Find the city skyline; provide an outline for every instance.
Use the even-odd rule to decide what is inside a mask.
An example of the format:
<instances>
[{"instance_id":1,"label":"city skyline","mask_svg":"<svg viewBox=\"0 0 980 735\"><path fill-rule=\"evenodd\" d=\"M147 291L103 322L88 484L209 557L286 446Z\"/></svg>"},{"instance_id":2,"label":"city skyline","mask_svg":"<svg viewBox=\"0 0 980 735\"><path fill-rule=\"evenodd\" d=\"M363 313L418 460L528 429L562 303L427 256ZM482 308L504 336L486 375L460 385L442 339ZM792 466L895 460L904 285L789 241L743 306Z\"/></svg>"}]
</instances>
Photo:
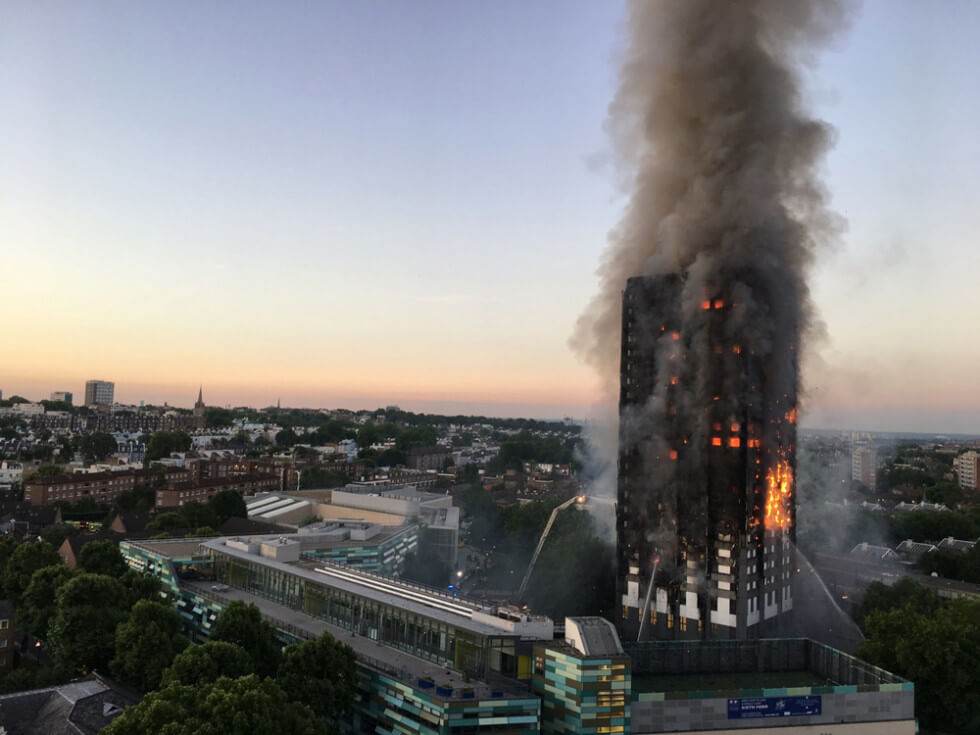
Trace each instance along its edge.
<instances>
[{"instance_id":1,"label":"city skyline","mask_svg":"<svg viewBox=\"0 0 980 735\"><path fill-rule=\"evenodd\" d=\"M125 13L112 4L84 9L56 3L9 4L0 45L0 150L8 164L0 181L0 243L18 277L5 285L5 358L0 373L2 394L43 398L56 389L75 392L93 375L116 382L119 401L191 405L202 381L209 404L369 408L389 404L430 412L584 417L602 396L597 380L566 346L575 319L594 291L596 262L624 204L608 161L604 113L614 89L624 10L618 4L556 3L470 7L372 4L272 11L256 3L212 11L168 6ZM803 426L904 431L980 432L980 396L973 382L980 346L958 338L960 317L980 306L971 278L979 257L968 245L975 221L969 199L978 149L969 127L980 108L980 95L964 75L979 60L968 35L980 13L971 3L950 3L941 15L910 3L867 2L837 46L812 64L810 107L838 131L826 168L832 207L849 222L839 248L822 256L810 282L827 338L804 363Z\"/></svg>"}]
</instances>

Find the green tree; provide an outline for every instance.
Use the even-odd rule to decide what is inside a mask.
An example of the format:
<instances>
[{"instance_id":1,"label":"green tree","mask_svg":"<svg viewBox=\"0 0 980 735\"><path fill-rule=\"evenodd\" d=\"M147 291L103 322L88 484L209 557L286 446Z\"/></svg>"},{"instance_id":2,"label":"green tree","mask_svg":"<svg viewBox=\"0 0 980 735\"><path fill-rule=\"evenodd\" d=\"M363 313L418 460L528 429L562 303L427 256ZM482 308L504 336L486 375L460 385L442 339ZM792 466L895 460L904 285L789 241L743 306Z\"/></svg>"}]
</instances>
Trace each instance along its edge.
<instances>
[{"instance_id":1,"label":"green tree","mask_svg":"<svg viewBox=\"0 0 980 735\"><path fill-rule=\"evenodd\" d=\"M41 664L29 658L23 658L17 663L17 668L0 676L0 693L22 692L31 690L51 687L66 683L73 677L71 672L61 667Z\"/></svg>"},{"instance_id":2,"label":"green tree","mask_svg":"<svg viewBox=\"0 0 980 735\"><path fill-rule=\"evenodd\" d=\"M180 512L166 512L161 514L145 525L146 531L151 532L166 530L171 530L186 527L186 519Z\"/></svg>"},{"instance_id":3,"label":"green tree","mask_svg":"<svg viewBox=\"0 0 980 735\"><path fill-rule=\"evenodd\" d=\"M868 637L860 646L857 653L860 658L907 678L915 683L916 713L925 730L954 733L980 733L980 659L980 603L966 600L953 600L941 606L934 615L924 615L912 606L871 612L866 621Z\"/></svg>"},{"instance_id":4,"label":"green tree","mask_svg":"<svg viewBox=\"0 0 980 735\"><path fill-rule=\"evenodd\" d=\"M42 539L56 549L60 548L65 539L71 536L77 535L81 531L75 526L62 523L56 523L43 529L40 534Z\"/></svg>"},{"instance_id":5,"label":"green tree","mask_svg":"<svg viewBox=\"0 0 980 735\"><path fill-rule=\"evenodd\" d=\"M195 686L209 685L221 677L238 678L254 673L250 656L240 646L223 641L210 640L203 644L190 646L177 655L168 669L163 672L162 686L180 685Z\"/></svg>"},{"instance_id":6,"label":"green tree","mask_svg":"<svg viewBox=\"0 0 980 735\"><path fill-rule=\"evenodd\" d=\"M210 537L219 536L220 534L216 529L210 526L201 526L196 529L193 533L193 537Z\"/></svg>"},{"instance_id":7,"label":"green tree","mask_svg":"<svg viewBox=\"0 0 980 735\"><path fill-rule=\"evenodd\" d=\"M71 570L61 563L39 569L32 574L31 581L22 595L21 603L16 612L18 625L38 638L43 640L47 639L49 624L56 611L57 592L72 576Z\"/></svg>"},{"instance_id":8,"label":"green tree","mask_svg":"<svg viewBox=\"0 0 980 735\"><path fill-rule=\"evenodd\" d=\"M306 704L319 716L335 719L349 712L357 687L356 656L350 647L339 642L326 632L316 639L290 645L285 648L278 672L277 681L290 700Z\"/></svg>"},{"instance_id":9,"label":"green tree","mask_svg":"<svg viewBox=\"0 0 980 735\"><path fill-rule=\"evenodd\" d=\"M853 616L858 625L864 628L866 618L876 612L886 612L907 607L920 614L932 616L940 606L940 600L936 594L910 577L904 577L890 586L876 581L867 588L860 604L856 606Z\"/></svg>"},{"instance_id":10,"label":"green tree","mask_svg":"<svg viewBox=\"0 0 980 735\"><path fill-rule=\"evenodd\" d=\"M189 641L181 632L181 618L171 606L142 599L133 606L129 618L118 626L115 633L115 656L110 663L111 672L121 680L143 691L155 689L160 683L163 672L170 666L176 656L188 646Z\"/></svg>"},{"instance_id":11,"label":"green tree","mask_svg":"<svg viewBox=\"0 0 980 735\"><path fill-rule=\"evenodd\" d=\"M407 452L410 448L431 446L435 444L437 437L437 431L435 427L430 425L421 425L409 428L399 434L396 442L397 448L403 452Z\"/></svg>"},{"instance_id":12,"label":"green tree","mask_svg":"<svg viewBox=\"0 0 980 735\"><path fill-rule=\"evenodd\" d=\"M18 548L20 544L14 536L10 535L0 535L0 583L2 583L2 574L8 563L14 551Z\"/></svg>"},{"instance_id":13,"label":"green tree","mask_svg":"<svg viewBox=\"0 0 980 735\"><path fill-rule=\"evenodd\" d=\"M131 601L128 591L119 580L104 575L82 574L72 578L60 588L57 594L57 610L49 625L48 643L59 663L76 671L89 671L106 667L114 652L116 626L127 618Z\"/></svg>"},{"instance_id":14,"label":"green tree","mask_svg":"<svg viewBox=\"0 0 980 735\"><path fill-rule=\"evenodd\" d=\"M187 528L194 528L202 526L215 526L219 525L219 520L217 515L211 506L197 501L190 501L179 507L178 513L183 519L182 527Z\"/></svg>"},{"instance_id":15,"label":"green tree","mask_svg":"<svg viewBox=\"0 0 980 735\"><path fill-rule=\"evenodd\" d=\"M310 442L316 446L331 443L336 443L344 439L353 439L358 435L349 423L336 420L330 420L323 425L317 428L310 438Z\"/></svg>"},{"instance_id":16,"label":"green tree","mask_svg":"<svg viewBox=\"0 0 980 735\"><path fill-rule=\"evenodd\" d=\"M59 449L57 457L57 462L64 464L71 462L74 458L74 449L71 444L71 442L67 440L62 440L59 445Z\"/></svg>"},{"instance_id":17,"label":"green tree","mask_svg":"<svg viewBox=\"0 0 980 735\"><path fill-rule=\"evenodd\" d=\"M238 645L249 654L256 672L262 676L274 676L278 668L282 653L282 647L271 624L263 619L259 610L254 604L246 604L238 599L229 603L223 612L216 619L210 640L225 641Z\"/></svg>"},{"instance_id":18,"label":"green tree","mask_svg":"<svg viewBox=\"0 0 980 735\"><path fill-rule=\"evenodd\" d=\"M289 427L278 432L275 437L275 443L280 446L290 447L296 444L299 440L298 435Z\"/></svg>"},{"instance_id":19,"label":"green tree","mask_svg":"<svg viewBox=\"0 0 980 735\"><path fill-rule=\"evenodd\" d=\"M205 409L204 417L206 426L210 428L223 428L231 426L234 420L234 414L229 410L216 407L209 407Z\"/></svg>"},{"instance_id":20,"label":"green tree","mask_svg":"<svg viewBox=\"0 0 980 735\"><path fill-rule=\"evenodd\" d=\"M65 474L65 469L57 464L41 464L36 470L33 476L36 478L41 478L56 477Z\"/></svg>"},{"instance_id":21,"label":"green tree","mask_svg":"<svg viewBox=\"0 0 980 735\"><path fill-rule=\"evenodd\" d=\"M356 440L358 447L365 449L382 440L383 436L381 431L377 425L373 423L365 423L357 430Z\"/></svg>"},{"instance_id":22,"label":"green tree","mask_svg":"<svg viewBox=\"0 0 980 735\"><path fill-rule=\"evenodd\" d=\"M251 675L235 679L223 677L211 684L200 686L172 685L149 694L138 704L127 709L103 731L103 735L266 735L322 735L325 731L324 723L305 705L289 701L276 681Z\"/></svg>"},{"instance_id":23,"label":"green tree","mask_svg":"<svg viewBox=\"0 0 980 735\"><path fill-rule=\"evenodd\" d=\"M122 493L116 497L112 504L109 515L113 518L119 513L146 513L154 506L156 495L154 485L157 479L155 477L153 483L144 483L136 486L131 490Z\"/></svg>"},{"instance_id":24,"label":"green tree","mask_svg":"<svg viewBox=\"0 0 980 735\"><path fill-rule=\"evenodd\" d=\"M101 461L113 453L117 451L117 444L115 440L111 435L101 432L96 432L83 437L80 442L79 449L88 463Z\"/></svg>"},{"instance_id":25,"label":"green tree","mask_svg":"<svg viewBox=\"0 0 980 735\"><path fill-rule=\"evenodd\" d=\"M930 573L934 572L940 576L957 580L974 583L980 583L980 544L976 544L973 548L964 553L959 551L939 550L923 555L918 565L926 572Z\"/></svg>"},{"instance_id":26,"label":"green tree","mask_svg":"<svg viewBox=\"0 0 980 735\"><path fill-rule=\"evenodd\" d=\"M171 453L188 451L193 443L189 435L181 431L157 431L151 435L148 442L144 459L145 464L170 456Z\"/></svg>"},{"instance_id":27,"label":"green tree","mask_svg":"<svg viewBox=\"0 0 980 735\"><path fill-rule=\"evenodd\" d=\"M407 457L404 451L396 449L386 449L377 456L376 460L377 466L389 467L393 467L407 464Z\"/></svg>"},{"instance_id":28,"label":"green tree","mask_svg":"<svg viewBox=\"0 0 980 735\"><path fill-rule=\"evenodd\" d=\"M128 607L131 607L141 600L161 601L162 585L158 577L131 569L127 570L119 579L125 590L128 598Z\"/></svg>"},{"instance_id":29,"label":"green tree","mask_svg":"<svg viewBox=\"0 0 980 735\"><path fill-rule=\"evenodd\" d=\"M209 504L211 508L217 516L217 520L219 525L233 517L243 518L247 518L247 509L246 504L241 494L235 490L225 490L218 493L210 499Z\"/></svg>"},{"instance_id":30,"label":"green tree","mask_svg":"<svg viewBox=\"0 0 980 735\"><path fill-rule=\"evenodd\" d=\"M462 472L462 482L472 485L479 481L479 469L476 464L471 463L464 466Z\"/></svg>"},{"instance_id":31,"label":"green tree","mask_svg":"<svg viewBox=\"0 0 980 735\"><path fill-rule=\"evenodd\" d=\"M301 489L342 487L347 484L350 480L347 474L342 471L333 469L327 469L320 467L315 466L306 468L301 471L300 482Z\"/></svg>"},{"instance_id":32,"label":"green tree","mask_svg":"<svg viewBox=\"0 0 980 735\"><path fill-rule=\"evenodd\" d=\"M107 540L105 541L92 541L84 545L79 554L78 565L80 569L91 574L102 574L113 577L120 577L127 571L128 567L116 543Z\"/></svg>"},{"instance_id":33,"label":"green tree","mask_svg":"<svg viewBox=\"0 0 980 735\"><path fill-rule=\"evenodd\" d=\"M22 595L30 583L34 572L45 567L61 564L62 561L55 548L46 542L26 542L19 544L10 556L3 572L3 586L7 596L18 604Z\"/></svg>"}]
</instances>

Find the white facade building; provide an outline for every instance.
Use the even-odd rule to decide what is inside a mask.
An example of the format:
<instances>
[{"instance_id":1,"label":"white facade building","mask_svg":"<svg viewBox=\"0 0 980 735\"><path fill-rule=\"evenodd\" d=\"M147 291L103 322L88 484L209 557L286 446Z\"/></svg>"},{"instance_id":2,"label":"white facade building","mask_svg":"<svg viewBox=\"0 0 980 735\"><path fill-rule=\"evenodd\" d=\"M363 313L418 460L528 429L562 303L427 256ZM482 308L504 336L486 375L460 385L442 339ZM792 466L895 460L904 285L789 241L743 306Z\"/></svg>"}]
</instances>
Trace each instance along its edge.
<instances>
[{"instance_id":1,"label":"white facade building","mask_svg":"<svg viewBox=\"0 0 980 735\"><path fill-rule=\"evenodd\" d=\"M958 456L954 461L957 477L959 487L968 490L976 490L980 489L978 482L980 479L980 453L972 450Z\"/></svg>"},{"instance_id":2,"label":"white facade building","mask_svg":"<svg viewBox=\"0 0 980 735\"><path fill-rule=\"evenodd\" d=\"M852 463L851 476L852 480L859 482L872 490L876 490L877 460L877 455L876 448L872 445L860 445L853 448L851 457Z\"/></svg>"}]
</instances>

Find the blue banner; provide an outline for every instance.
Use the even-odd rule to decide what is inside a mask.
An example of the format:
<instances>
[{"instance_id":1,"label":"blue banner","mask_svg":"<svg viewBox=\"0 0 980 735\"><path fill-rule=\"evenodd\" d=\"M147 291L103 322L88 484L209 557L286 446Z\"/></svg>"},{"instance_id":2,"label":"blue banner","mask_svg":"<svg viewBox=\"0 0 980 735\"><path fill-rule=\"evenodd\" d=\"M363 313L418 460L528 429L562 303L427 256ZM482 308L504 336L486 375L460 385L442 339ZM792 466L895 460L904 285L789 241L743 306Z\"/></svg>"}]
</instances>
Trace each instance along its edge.
<instances>
[{"instance_id":1,"label":"blue banner","mask_svg":"<svg viewBox=\"0 0 980 735\"><path fill-rule=\"evenodd\" d=\"M763 718L820 715L822 710L821 696L787 696L785 697L775 697L732 699L728 699L728 719L734 719Z\"/></svg>"}]
</instances>

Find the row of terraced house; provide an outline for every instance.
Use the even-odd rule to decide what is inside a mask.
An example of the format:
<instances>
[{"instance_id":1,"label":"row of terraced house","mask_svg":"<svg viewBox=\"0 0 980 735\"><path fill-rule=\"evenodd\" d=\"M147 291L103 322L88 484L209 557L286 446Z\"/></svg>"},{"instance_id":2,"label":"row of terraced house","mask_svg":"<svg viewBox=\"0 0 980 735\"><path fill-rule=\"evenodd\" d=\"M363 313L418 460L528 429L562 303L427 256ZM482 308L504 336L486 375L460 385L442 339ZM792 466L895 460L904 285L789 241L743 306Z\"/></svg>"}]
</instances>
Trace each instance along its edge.
<instances>
[{"instance_id":1,"label":"row of terraced house","mask_svg":"<svg viewBox=\"0 0 980 735\"><path fill-rule=\"evenodd\" d=\"M191 500L205 502L223 490L236 490L244 495L279 489L280 478L270 473L248 473L216 478L198 479L186 468L170 467L162 470L139 469L69 474L50 477L36 477L24 482L24 500L34 505L43 506L61 502L76 503L88 497L99 505L108 505L124 493L131 491L138 486L156 483L162 471L163 485L156 490L156 506L161 507L177 507Z\"/></svg>"}]
</instances>

